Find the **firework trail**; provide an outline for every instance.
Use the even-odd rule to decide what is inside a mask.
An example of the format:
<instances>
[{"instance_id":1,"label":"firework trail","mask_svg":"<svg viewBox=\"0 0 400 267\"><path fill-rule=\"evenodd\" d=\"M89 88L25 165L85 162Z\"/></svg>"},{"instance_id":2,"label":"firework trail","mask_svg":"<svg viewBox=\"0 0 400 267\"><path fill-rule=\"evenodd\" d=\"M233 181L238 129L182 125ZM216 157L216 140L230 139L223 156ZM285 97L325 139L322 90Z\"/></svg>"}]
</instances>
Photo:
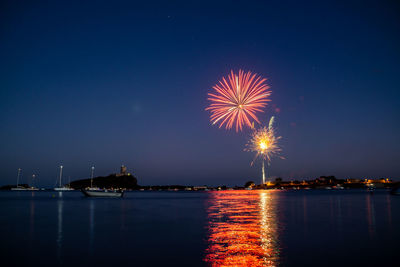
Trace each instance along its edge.
<instances>
[{"instance_id":1,"label":"firework trail","mask_svg":"<svg viewBox=\"0 0 400 267\"><path fill-rule=\"evenodd\" d=\"M268 129L271 130L273 130L274 116L272 116L270 120Z\"/></svg>"},{"instance_id":2,"label":"firework trail","mask_svg":"<svg viewBox=\"0 0 400 267\"><path fill-rule=\"evenodd\" d=\"M221 128L224 124L226 129L230 129L235 125L236 131L241 130L245 124L246 125L252 128L252 123L251 121L260 123L256 115L257 112L263 112L262 108L266 107L271 93L269 90L269 86L265 83L266 79L256 74L253 74L249 71L246 73L240 69L238 75L231 71L227 78L223 77L221 81L212 88L216 91L213 93L208 93L208 99L212 103L205 109L210 111L211 113L210 119L213 125L219 123L219 128Z\"/></svg>"}]
</instances>

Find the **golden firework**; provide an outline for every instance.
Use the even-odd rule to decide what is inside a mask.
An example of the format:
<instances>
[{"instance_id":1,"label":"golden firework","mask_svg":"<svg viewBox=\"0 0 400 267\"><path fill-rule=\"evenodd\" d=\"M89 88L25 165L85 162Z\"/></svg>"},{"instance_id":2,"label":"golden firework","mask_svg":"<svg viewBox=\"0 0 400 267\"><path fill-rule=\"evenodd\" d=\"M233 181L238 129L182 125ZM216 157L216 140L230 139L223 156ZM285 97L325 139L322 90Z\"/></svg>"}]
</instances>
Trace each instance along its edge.
<instances>
[{"instance_id":1,"label":"golden firework","mask_svg":"<svg viewBox=\"0 0 400 267\"><path fill-rule=\"evenodd\" d=\"M271 161L272 156L278 156L281 151L281 149L278 144L278 140L281 139L281 136L276 136L274 127L272 126L274 117L272 117L270 121L269 127L264 127L257 129L255 129L249 142L246 146L245 151L256 152L255 159L260 156L264 160Z\"/></svg>"},{"instance_id":2,"label":"golden firework","mask_svg":"<svg viewBox=\"0 0 400 267\"><path fill-rule=\"evenodd\" d=\"M263 177L262 181L265 183L264 161L267 161L269 164L273 156L279 156L280 152L282 151L278 144L278 140L281 139L281 136L276 136L275 132L275 128L273 127L274 117L271 117L268 127L263 127L258 129L254 129L250 140L246 146L245 151L254 152L256 153L255 157L251 164L253 164L255 160L261 156L263 165L262 169Z\"/></svg>"}]
</instances>

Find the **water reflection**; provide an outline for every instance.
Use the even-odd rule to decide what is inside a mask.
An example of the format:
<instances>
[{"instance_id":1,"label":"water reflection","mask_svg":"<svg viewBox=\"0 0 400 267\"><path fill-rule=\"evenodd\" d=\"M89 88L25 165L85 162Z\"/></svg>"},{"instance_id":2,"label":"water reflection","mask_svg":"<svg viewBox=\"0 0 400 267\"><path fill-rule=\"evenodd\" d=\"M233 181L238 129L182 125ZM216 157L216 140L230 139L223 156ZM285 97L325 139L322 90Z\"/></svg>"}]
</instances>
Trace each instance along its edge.
<instances>
[{"instance_id":1,"label":"water reflection","mask_svg":"<svg viewBox=\"0 0 400 267\"><path fill-rule=\"evenodd\" d=\"M35 215L35 203L33 197L34 197L34 193L32 191L32 197L30 201L30 230L29 232L30 236L30 240L34 240L34 233Z\"/></svg>"},{"instance_id":2,"label":"water reflection","mask_svg":"<svg viewBox=\"0 0 400 267\"><path fill-rule=\"evenodd\" d=\"M391 206L391 197L392 196L388 195L386 197L387 206L388 222L390 229L392 228L392 221Z\"/></svg>"},{"instance_id":3,"label":"water reflection","mask_svg":"<svg viewBox=\"0 0 400 267\"><path fill-rule=\"evenodd\" d=\"M57 254L58 260L61 264L61 253L62 249L63 231L63 208L64 202L62 198L62 192L59 192L58 197L59 197L57 202L58 220L57 242Z\"/></svg>"},{"instance_id":4,"label":"water reflection","mask_svg":"<svg viewBox=\"0 0 400 267\"><path fill-rule=\"evenodd\" d=\"M303 223L304 227L303 228L304 234L306 237L308 232L308 228L307 225L308 227L307 220L308 220L307 215L307 199L305 195L303 197Z\"/></svg>"},{"instance_id":5,"label":"water reflection","mask_svg":"<svg viewBox=\"0 0 400 267\"><path fill-rule=\"evenodd\" d=\"M126 203L125 201L121 201L121 227L120 225L121 229L121 230L125 230L126 228L126 215L127 211L126 207Z\"/></svg>"},{"instance_id":6,"label":"water reflection","mask_svg":"<svg viewBox=\"0 0 400 267\"><path fill-rule=\"evenodd\" d=\"M338 230L340 233L341 235L342 231L342 223L343 219L342 214L342 204L341 197L340 194L337 198L337 206L338 204L337 210L337 214L336 218L337 220Z\"/></svg>"},{"instance_id":7,"label":"water reflection","mask_svg":"<svg viewBox=\"0 0 400 267\"><path fill-rule=\"evenodd\" d=\"M208 229L208 247L206 253L205 261L211 265L216 266L274 266L278 264L279 256L278 231L276 209L278 193L270 191L224 191L222 192L211 192L207 209L209 222Z\"/></svg>"},{"instance_id":8,"label":"water reflection","mask_svg":"<svg viewBox=\"0 0 400 267\"><path fill-rule=\"evenodd\" d=\"M94 236L94 219L95 203L93 199L91 199L89 205L89 250L90 254L93 254Z\"/></svg>"},{"instance_id":9,"label":"water reflection","mask_svg":"<svg viewBox=\"0 0 400 267\"><path fill-rule=\"evenodd\" d=\"M375 215L374 202L372 198L371 194L368 194L366 198L367 217L368 227L370 238L373 238L375 235L375 226L376 228L375 221Z\"/></svg>"}]
</instances>

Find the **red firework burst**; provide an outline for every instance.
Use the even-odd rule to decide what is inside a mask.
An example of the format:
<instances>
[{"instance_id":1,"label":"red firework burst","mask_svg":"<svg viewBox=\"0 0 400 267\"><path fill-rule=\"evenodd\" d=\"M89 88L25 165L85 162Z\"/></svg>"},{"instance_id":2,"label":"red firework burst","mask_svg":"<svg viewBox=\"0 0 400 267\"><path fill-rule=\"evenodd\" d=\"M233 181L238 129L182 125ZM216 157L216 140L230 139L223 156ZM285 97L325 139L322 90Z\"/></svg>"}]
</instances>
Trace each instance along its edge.
<instances>
[{"instance_id":1,"label":"red firework burst","mask_svg":"<svg viewBox=\"0 0 400 267\"><path fill-rule=\"evenodd\" d=\"M251 121L254 120L258 123L260 123L256 116L256 112L263 112L262 109L267 105L271 91L268 90L269 86L265 83L266 79L250 72L245 73L241 69L237 76L232 70L227 79L224 77L212 88L217 92L208 94L211 103L205 110L210 110L211 114L210 119L213 125L219 122L219 129L225 124L225 129L231 129L235 123L236 126L236 131L242 130L243 124L252 127Z\"/></svg>"}]
</instances>

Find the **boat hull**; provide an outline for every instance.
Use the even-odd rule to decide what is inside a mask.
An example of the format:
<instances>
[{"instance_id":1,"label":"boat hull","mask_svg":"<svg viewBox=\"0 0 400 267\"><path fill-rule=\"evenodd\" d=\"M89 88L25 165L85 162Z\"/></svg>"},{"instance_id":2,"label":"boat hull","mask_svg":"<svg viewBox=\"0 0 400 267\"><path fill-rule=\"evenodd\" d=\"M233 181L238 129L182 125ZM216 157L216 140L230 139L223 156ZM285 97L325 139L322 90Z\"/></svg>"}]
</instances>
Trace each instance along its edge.
<instances>
[{"instance_id":1,"label":"boat hull","mask_svg":"<svg viewBox=\"0 0 400 267\"><path fill-rule=\"evenodd\" d=\"M124 191L97 191L85 190L81 190L84 195L88 197L103 197L118 198L123 197Z\"/></svg>"},{"instance_id":2,"label":"boat hull","mask_svg":"<svg viewBox=\"0 0 400 267\"><path fill-rule=\"evenodd\" d=\"M54 191L74 191L74 189L73 188L63 187L61 188L54 188Z\"/></svg>"},{"instance_id":3,"label":"boat hull","mask_svg":"<svg viewBox=\"0 0 400 267\"><path fill-rule=\"evenodd\" d=\"M17 187L19 188L11 188L11 191L37 191L40 189L36 188L21 188Z\"/></svg>"}]
</instances>

